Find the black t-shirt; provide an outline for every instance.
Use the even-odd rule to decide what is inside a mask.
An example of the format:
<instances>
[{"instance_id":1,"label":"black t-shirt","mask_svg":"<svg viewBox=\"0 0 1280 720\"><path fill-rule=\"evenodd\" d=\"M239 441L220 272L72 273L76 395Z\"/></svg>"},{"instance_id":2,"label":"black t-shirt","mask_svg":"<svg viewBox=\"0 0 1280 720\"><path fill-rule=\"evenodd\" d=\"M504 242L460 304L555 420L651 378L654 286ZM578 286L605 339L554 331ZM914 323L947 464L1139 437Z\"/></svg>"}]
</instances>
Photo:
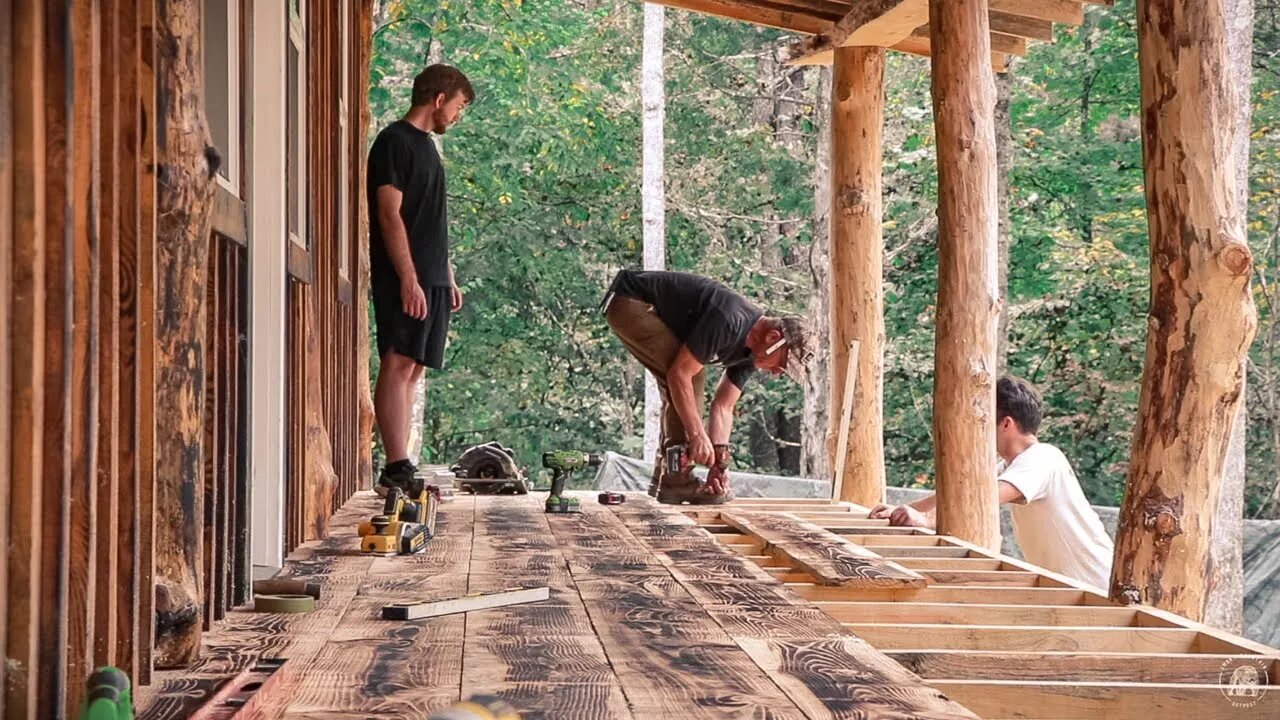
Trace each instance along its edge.
<instances>
[{"instance_id":1,"label":"black t-shirt","mask_svg":"<svg viewBox=\"0 0 1280 720\"><path fill-rule=\"evenodd\" d=\"M403 193L400 213L406 229L412 258L420 283L424 288L449 286L449 243L447 226L446 183L444 169L438 152L430 134L400 119L380 132L370 149L367 168L367 198L369 210L371 275L374 282L396 279L395 269L384 244L378 217L377 188L389 184Z\"/></svg>"},{"instance_id":2,"label":"black t-shirt","mask_svg":"<svg viewBox=\"0 0 1280 720\"><path fill-rule=\"evenodd\" d=\"M722 284L701 276L683 272L621 270L610 285L610 292L634 298L652 305L657 316L703 365L719 365L725 368L726 376L739 389L743 388L755 369L753 356L746 344L748 332L764 313L745 298Z\"/></svg>"}]
</instances>

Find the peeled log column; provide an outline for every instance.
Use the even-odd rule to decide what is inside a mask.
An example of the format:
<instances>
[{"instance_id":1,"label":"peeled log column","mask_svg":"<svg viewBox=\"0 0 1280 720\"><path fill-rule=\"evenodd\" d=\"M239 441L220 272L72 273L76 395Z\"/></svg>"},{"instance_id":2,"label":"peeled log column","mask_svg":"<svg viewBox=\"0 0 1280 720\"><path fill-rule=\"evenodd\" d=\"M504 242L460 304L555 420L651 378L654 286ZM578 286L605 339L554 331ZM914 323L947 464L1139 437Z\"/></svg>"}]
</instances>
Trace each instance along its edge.
<instances>
[{"instance_id":1,"label":"peeled log column","mask_svg":"<svg viewBox=\"0 0 1280 720\"><path fill-rule=\"evenodd\" d=\"M201 3L194 0L160 0L156 6L156 83L159 124L157 135L157 187L155 459L155 665L161 668L185 666L197 657L201 630L201 596L200 579L203 515L202 465L205 316L205 296L211 200L218 157L211 152L203 108L200 38Z\"/></svg>"},{"instance_id":2,"label":"peeled log column","mask_svg":"<svg viewBox=\"0 0 1280 720\"><path fill-rule=\"evenodd\" d=\"M885 49L876 47L843 47L835 50L832 100L830 252L829 283L830 292L831 404L829 415L831 468L838 467L838 444L850 341L857 338L861 343L845 463L845 475L839 499L870 506L883 502L885 487L883 436L883 357L884 329L882 275L883 240L882 227L882 138L884 95L883 84Z\"/></svg>"},{"instance_id":3,"label":"peeled log column","mask_svg":"<svg viewBox=\"0 0 1280 720\"><path fill-rule=\"evenodd\" d=\"M1129 474L1118 529L1110 595L1117 600L1155 605L1197 620L1203 616L1209 574L1211 534L1228 442L1243 388L1242 360L1256 332L1257 316L1250 292L1251 255L1246 243L1232 147L1236 122L1236 91L1229 68L1222 0L1186 3L1175 0L1141 0L1138 5L1139 54L1143 112L1143 144L1152 268L1146 357Z\"/></svg>"},{"instance_id":4,"label":"peeled log column","mask_svg":"<svg viewBox=\"0 0 1280 720\"><path fill-rule=\"evenodd\" d=\"M998 244L997 167L994 124L995 87L990 58L988 7L987 0L929 0L932 47L932 89L936 129L939 184L938 199L938 252L939 280L936 333L933 432L935 446L938 531L996 550L1000 539L995 471L995 425L996 335L999 305L997 260Z\"/></svg>"}]
</instances>

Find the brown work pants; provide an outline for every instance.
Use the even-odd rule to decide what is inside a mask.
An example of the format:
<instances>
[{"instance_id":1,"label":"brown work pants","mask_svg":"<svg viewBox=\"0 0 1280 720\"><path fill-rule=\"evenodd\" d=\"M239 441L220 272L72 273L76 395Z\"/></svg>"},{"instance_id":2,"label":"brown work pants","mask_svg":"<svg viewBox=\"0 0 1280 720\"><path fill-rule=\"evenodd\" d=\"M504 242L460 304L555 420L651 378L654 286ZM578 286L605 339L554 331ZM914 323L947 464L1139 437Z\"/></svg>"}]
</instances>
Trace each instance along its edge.
<instances>
[{"instance_id":1,"label":"brown work pants","mask_svg":"<svg viewBox=\"0 0 1280 720\"><path fill-rule=\"evenodd\" d=\"M605 310L607 322L628 350L656 379L662 397L662 417L658 456L655 460L653 479L648 492L663 502L678 504L682 501L701 503L723 502L725 497L697 492L701 487L689 472L666 468L666 449L687 443L686 430L671 400L665 375L683 344L660 319L648 303L622 295L612 295ZM692 378L695 402L701 417L705 390L705 368Z\"/></svg>"}]
</instances>

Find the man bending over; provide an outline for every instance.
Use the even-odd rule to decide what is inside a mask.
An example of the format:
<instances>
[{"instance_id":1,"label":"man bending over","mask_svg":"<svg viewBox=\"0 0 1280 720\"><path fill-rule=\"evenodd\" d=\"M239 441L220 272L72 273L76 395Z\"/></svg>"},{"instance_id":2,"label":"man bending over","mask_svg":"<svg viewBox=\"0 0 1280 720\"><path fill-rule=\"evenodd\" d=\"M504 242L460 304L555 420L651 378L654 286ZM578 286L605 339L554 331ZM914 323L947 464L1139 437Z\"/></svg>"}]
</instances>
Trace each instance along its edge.
<instances>
[{"instance_id":1,"label":"man bending over","mask_svg":"<svg viewBox=\"0 0 1280 720\"><path fill-rule=\"evenodd\" d=\"M1000 504L1010 503L1016 541L1029 562L1104 590L1108 587L1113 553L1113 543L1097 514L1089 504L1067 458L1056 446L1039 441L1036 435L1043 415L1043 403L1037 391L1027 382L1017 378L1003 377L997 383L996 412L997 419L996 442L1000 459L996 470ZM891 525L934 527L936 522L936 494L906 505L878 505L870 513L871 518L888 518Z\"/></svg>"},{"instance_id":2,"label":"man bending over","mask_svg":"<svg viewBox=\"0 0 1280 720\"><path fill-rule=\"evenodd\" d=\"M785 373L800 382L812 354L804 321L798 317L769 317L743 296L708 278L682 272L643 272L624 270L616 275L602 304L608 323L629 351L656 379L663 399L660 448L649 493L663 503L719 504L732 499L727 471L733 410L750 376L758 369L774 375ZM667 449L681 444L686 447L686 462L710 467L706 483L701 488L687 468L666 468ZM714 395L705 429L702 416L706 364L721 365L725 369Z\"/></svg>"}]
</instances>

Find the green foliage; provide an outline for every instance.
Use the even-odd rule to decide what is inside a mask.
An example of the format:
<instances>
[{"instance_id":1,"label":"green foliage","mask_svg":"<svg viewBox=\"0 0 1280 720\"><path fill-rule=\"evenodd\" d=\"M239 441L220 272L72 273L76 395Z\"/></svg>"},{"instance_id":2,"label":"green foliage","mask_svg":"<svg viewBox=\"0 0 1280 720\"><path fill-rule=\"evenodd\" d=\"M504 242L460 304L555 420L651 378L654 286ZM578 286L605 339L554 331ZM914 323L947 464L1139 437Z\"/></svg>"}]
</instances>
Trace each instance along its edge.
<instances>
[{"instance_id":1,"label":"green foliage","mask_svg":"<svg viewBox=\"0 0 1280 720\"><path fill-rule=\"evenodd\" d=\"M641 264L639 67L642 5L618 0L404 0L389 3L376 36L370 94L376 131L407 110L411 81L436 41L441 59L469 74L480 96L445 139L454 258L467 305L455 318L446 370L430 378L424 460L448 463L469 444L495 438L516 449L522 463L534 469L543 449L616 450L638 455L642 436L643 377L595 309L615 270ZM1009 370L1038 384L1050 408L1042 437L1065 448L1093 502L1116 503L1122 492L1144 352L1148 269L1134 1L1118 0L1113 7L1088 6L1083 28L1059 28L1055 44L1037 43L1015 67L1011 109L1009 312ZM775 311L804 313L813 291L809 263L813 229L817 70L783 67L774 58L790 38L777 31L668 9L665 60L668 266L717 277ZM892 53L887 66L885 147L886 447L891 483L929 485L932 472L931 408L936 278L936 167L927 61ZM1258 301L1262 324L1251 370L1248 511L1278 513L1266 501L1275 483L1278 403L1273 353L1280 342L1273 311L1280 204L1279 27L1274 6L1260 2L1255 57L1250 235L1259 268ZM790 382L755 379L740 405L734 449L738 466L783 473L796 468L782 448L797 441L802 391Z\"/></svg>"}]
</instances>

